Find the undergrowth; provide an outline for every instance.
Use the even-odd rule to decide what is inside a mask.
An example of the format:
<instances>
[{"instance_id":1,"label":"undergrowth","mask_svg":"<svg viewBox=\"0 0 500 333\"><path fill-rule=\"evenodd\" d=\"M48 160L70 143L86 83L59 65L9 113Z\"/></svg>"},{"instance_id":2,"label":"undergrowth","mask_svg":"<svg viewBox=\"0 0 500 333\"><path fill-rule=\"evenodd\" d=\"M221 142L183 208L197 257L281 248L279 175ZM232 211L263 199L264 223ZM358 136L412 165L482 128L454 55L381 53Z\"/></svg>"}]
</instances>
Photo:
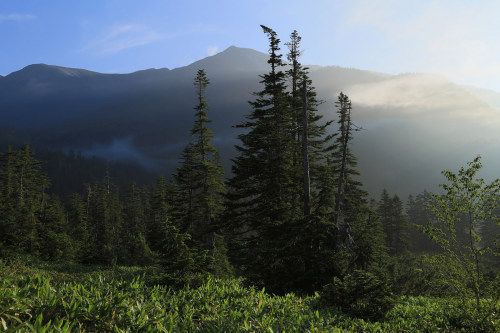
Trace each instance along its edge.
<instances>
[{"instance_id":1,"label":"undergrowth","mask_svg":"<svg viewBox=\"0 0 500 333\"><path fill-rule=\"evenodd\" d=\"M188 286L177 289L162 285L152 284L146 269L116 267L110 269L80 266L76 264L55 264L34 268L24 267L20 263L8 266L0 263L0 332L259 332L461 332L491 332L500 331L499 304L493 315L485 318L473 313L473 302L465 303L449 298L413 297L399 297L394 307L376 323L348 316L339 308L326 306L319 294L302 298L292 294L278 297L252 287L246 287L241 279L221 280L209 278L196 288Z\"/></svg>"}]
</instances>

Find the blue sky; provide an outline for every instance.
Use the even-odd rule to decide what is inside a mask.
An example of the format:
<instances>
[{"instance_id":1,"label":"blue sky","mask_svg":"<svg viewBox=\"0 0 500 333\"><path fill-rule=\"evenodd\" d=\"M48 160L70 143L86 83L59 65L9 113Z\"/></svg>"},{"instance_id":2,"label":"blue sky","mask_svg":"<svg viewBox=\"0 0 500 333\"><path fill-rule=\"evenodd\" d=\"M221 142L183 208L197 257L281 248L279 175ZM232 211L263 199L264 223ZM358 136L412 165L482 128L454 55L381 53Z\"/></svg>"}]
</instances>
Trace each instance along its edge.
<instances>
[{"instance_id":1,"label":"blue sky","mask_svg":"<svg viewBox=\"0 0 500 333\"><path fill-rule=\"evenodd\" d=\"M348 1L326 0L251 0L183 0L0 0L0 75L5 75L34 63L41 63L86 69L107 73L126 73L148 68L176 68L221 51L232 45L252 48L263 52L267 51L267 41L259 26L263 24L273 28L285 42L295 28L303 38L303 64L334 65L364 69L394 74L409 72L420 72L441 74L458 83L474 85L500 91L500 1L464 0L354 0Z\"/></svg>"}]
</instances>

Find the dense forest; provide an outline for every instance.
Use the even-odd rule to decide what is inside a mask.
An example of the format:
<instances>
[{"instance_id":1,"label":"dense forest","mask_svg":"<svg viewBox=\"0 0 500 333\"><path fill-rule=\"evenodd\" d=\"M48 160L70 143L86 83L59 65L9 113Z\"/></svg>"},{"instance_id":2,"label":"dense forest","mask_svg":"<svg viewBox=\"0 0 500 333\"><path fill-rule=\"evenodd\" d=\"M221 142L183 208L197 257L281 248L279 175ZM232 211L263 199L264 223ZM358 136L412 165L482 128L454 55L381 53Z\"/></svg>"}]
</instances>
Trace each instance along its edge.
<instances>
[{"instance_id":1,"label":"dense forest","mask_svg":"<svg viewBox=\"0 0 500 333\"><path fill-rule=\"evenodd\" d=\"M43 162L35 157L34 147L27 145L19 149L8 149L0 154L0 264L5 273L23 261L66 263L88 267L130 267L145 272L142 279L134 280L124 290L166 286L179 292L187 286L205 288L215 281L225 281L224 290L238 290L248 302L255 294L255 288L266 290L256 300L260 307L263 301L273 303L272 297L312 297L311 309L321 309L314 322L318 330L334 330L335 322L327 323L322 319L325 311L376 323L389 322L405 297L435 297L455 306L449 310L455 316L446 323L428 323L428 329L494 331L500 327L500 243L499 204L500 180L487 185L477 174L482 167L479 156L457 172L445 171L441 193L435 194L424 191L405 200L384 190L377 199L371 198L358 180L357 161L350 148L358 130L352 116L356 111L347 95L340 93L336 102L337 121L324 121L316 111L320 104L307 69L300 63L301 38L295 30L285 45L288 51L284 57L280 52L280 39L272 29L261 26L269 41L269 72L260 76L261 90L254 92L250 102L251 111L236 127L240 129L231 175L224 175L220 157L213 144L214 134L210 129L210 109L205 98L211 82L202 68L192 82L196 93L190 142L184 148L177 170L169 177L159 176L153 186L144 186L152 176L148 174L127 185L114 183L119 172L134 173L134 166L119 166L86 159L77 154L53 153ZM167 331L257 330L274 327L278 330L305 330L306 326L258 326L238 317L227 326L202 327L202 320L163 329ZM8 296L0 302L3 329L32 320L14 316ZM31 325L42 326L58 318L44 309L37 325L33 316ZM91 331L115 329L79 321L79 328ZM29 279L21 284L46 288L43 281ZM84 182L87 173L103 175L98 180ZM292 315L297 299L285 306ZM370 329L397 330L395 325ZM46 170L51 170L58 179L49 179ZM60 327L77 329L58 320ZM133 327L130 321L119 325ZM187 302L189 307L202 306ZM146 325L135 330L148 330Z\"/></svg>"}]
</instances>

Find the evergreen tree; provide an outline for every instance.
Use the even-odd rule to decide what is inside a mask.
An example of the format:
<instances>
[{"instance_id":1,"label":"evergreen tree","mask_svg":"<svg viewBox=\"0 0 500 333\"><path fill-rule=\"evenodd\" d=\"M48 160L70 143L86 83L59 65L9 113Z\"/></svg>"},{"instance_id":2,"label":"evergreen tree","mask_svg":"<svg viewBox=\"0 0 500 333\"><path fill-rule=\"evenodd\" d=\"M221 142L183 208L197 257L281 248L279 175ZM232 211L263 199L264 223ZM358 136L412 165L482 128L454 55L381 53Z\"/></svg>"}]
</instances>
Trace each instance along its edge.
<instances>
[{"instance_id":1,"label":"evergreen tree","mask_svg":"<svg viewBox=\"0 0 500 333\"><path fill-rule=\"evenodd\" d=\"M90 263L105 264L113 264L117 263L119 252L119 241L120 229L122 226L122 205L119 199L118 189L110 181L109 173L107 172L103 181L87 185L86 202L87 218L90 234L90 241L92 245L91 254L89 261Z\"/></svg>"},{"instance_id":2,"label":"evergreen tree","mask_svg":"<svg viewBox=\"0 0 500 333\"><path fill-rule=\"evenodd\" d=\"M429 207L433 201L431 193L425 190L423 192L418 194L415 198L410 195L407 204L406 214L410 230L410 250L417 253L428 252L438 252L440 251L439 247L430 240L427 236L422 233L419 229L431 221L436 221L435 215Z\"/></svg>"},{"instance_id":3,"label":"evergreen tree","mask_svg":"<svg viewBox=\"0 0 500 333\"><path fill-rule=\"evenodd\" d=\"M36 255L40 254L41 238L41 217L48 198L45 192L49 185L49 181L45 174L41 172L41 162L34 158L34 152L28 144L17 152L10 149L0 156L0 198L2 210L0 214L0 243L6 250L27 252Z\"/></svg>"},{"instance_id":4,"label":"evergreen tree","mask_svg":"<svg viewBox=\"0 0 500 333\"><path fill-rule=\"evenodd\" d=\"M38 252L41 257L46 260L62 260L60 259L72 260L76 253L71 237L68 235L69 229L64 207L61 201L56 196L52 195L47 198L44 202L40 216L40 229L38 232L40 239Z\"/></svg>"},{"instance_id":5,"label":"evergreen tree","mask_svg":"<svg viewBox=\"0 0 500 333\"><path fill-rule=\"evenodd\" d=\"M68 197L66 208L66 214L68 222L68 233L71 238L77 261L82 262L89 262L91 257L91 239L86 206L86 202L80 194L75 193Z\"/></svg>"},{"instance_id":6,"label":"evergreen tree","mask_svg":"<svg viewBox=\"0 0 500 333\"><path fill-rule=\"evenodd\" d=\"M175 177L179 192L179 196L182 212L180 216L181 223L180 230L182 232L191 233L195 228L194 222L195 206L194 200L196 183L196 158L194 150L194 145L191 141L185 148L182 153L181 159L182 163L180 167L178 167Z\"/></svg>"},{"instance_id":7,"label":"evergreen tree","mask_svg":"<svg viewBox=\"0 0 500 333\"><path fill-rule=\"evenodd\" d=\"M181 199L184 203L183 217L184 221L183 225L185 229L191 236L195 246L201 249L209 250L214 258L216 257L220 259L215 265L227 266L227 259L219 251L225 251L223 238L216 234L220 217L224 210L224 197L226 192L224 182L224 176L219 153L212 144L213 132L208 128L208 124L212 122L207 115L209 108L204 96L207 87L210 83L203 70L199 70L194 81L198 102L195 108L195 121L191 132L192 140L184 150L182 158L183 162L179 169L176 177Z\"/></svg>"},{"instance_id":8,"label":"evergreen tree","mask_svg":"<svg viewBox=\"0 0 500 333\"><path fill-rule=\"evenodd\" d=\"M246 133L238 135L241 145L235 146L239 154L233 161L233 178L229 181L230 189L230 212L227 219L231 224L234 240L231 253L236 263L256 282L277 285L277 277L283 270L285 253L282 253L284 244L289 239L291 221L301 216L302 208L299 201L301 186L297 186L297 169L293 159L296 154L296 143L295 116L290 106L286 86L286 77L283 67L282 55L278 53L280 40L272 29L261 26L269 39L269 58L270 72L261 76L262 91L254 93L256 100L249 102L253 110L239 127L246 129Z\"/></svg>"},{"instance_id":9,"label":"evergreen tree","mask_svg":"<svg viewBox=\"0 0 500 333\"><path fill-rule=\"evenodd\" d=\"M28 144L18 151L13 151L9 148L7 152L0 155L0 255L7 256L14 252L26 252L49 260L66 259L72 259L74 252L68 233L68 226L64 208L58 197L47 195L46 190L50 184L46 175L41 171L42 163L34 158L34 152Z\"/></svg>"},{"instance_id":10,"label":"evergreen tree","mask_svg":"<svg viewBox=\"0 0 500 333\"><path fill-rule=\"evenodd\" d=\"M309 165L311 198L309 210L324 211L326 207L329 207L329 200L325 202L317 196L319 191L329 192L327 185L332 183L326 182L324 178L327 174L327 162L328 154L333 148L330 142L336 134L328 134L327 129L333 121L329 121L322 124L319 124L323 116L317 113L317 108L321 102L317 100L315 89L309 76L308 68L303 66L299 60L302 52L300 48L301 38L295 29L290 36L290 41L285 44L289 50L287 55L287 59L290 63L289 68L286 72L290 90L289 99L290 106L294 119L293 129L296 141L293 159L294 165L297 170L295 182L298 186L303 183L304 171L302 160L303 158L303 149L306 148ZM303 147L303 140L305 121L307 124L306 143L306 147ZM304 101L306 104L306 118L304 122L303 111ZM305 80L306 86L306 92L304 97L303 84ZM304 203L304 195L302 191L300 201Z\"/></svg>"},{"instance_id":11,"label":"evergreen tree","mask_svg":"<svg viewBox=\"0 0 500 333\"><path fill-rule=\"evenodd\" d=\"M191 239L191 235L180 230L181 227L185 221L183 219L186 206L182 206L182 196L178 189L177 184L171 179L168 183L165 178L161 175L151 192L151 201L150 218L148 219L147 242L152 252L152 257L161 267L164 283L182 285L193 281L198 275L208 272L214 260L208 255L207 251L196 248Z\"/></svg>"},{"instance_id":12,"label":"evergreen tree","mask_svg":"<svg viewBox=\"0 0 500 333\"><path fill-rule=\"evenodd\" d=\"M143 188L139 190L134 183L131 183L125 195L123 206L123 225L120 229L121 233L120 241L121 245L121 262L131 265L144 265L150 263L152 259L152 254L150 249L146 242L146 236L147 220L149 213L149 194L147 190Z\"/></svg>"},{"instance_id":13,"label":"evergreen tree","mask_svg":"<svg viewBox=\"0 0 500 333\"><path fill-rule=\"evenodd\" d=\"M393 219L392 212L393 208L392 205L392 201L388 192L386 189L383 189L380 199L378 203L377 212L383 226L384 231L385 235L385 240L387 248L390 249L392 242L392 231Z\"/></svg>"},{"instance_id":14,"label":"evergreen tree","mask_svg":"<svg viewBox=\"0 0 500 333\"><path fill-rule=\"evenodd\" d=\"M385 242L385 234L380 220L374 210L365 206L360 206L357 212L348 214L350 228L349 233L352 238L352 243L347 242L347 247L341 248L340 252L345 252L347 257L348 262L346 267L340 267L344 269L343 274L348 274L355 269L360 269L366 271L374 271L378 273L383 273L386 265L387 258ZM346 243L343 239L338 238L338 242L342 242ZM346 265L344 262L340 264Z\"/></svg>"},{"instance_id":15,"label":"evergreen tree","mask_svg":"<svg viewBox=\"0 0 500 333\"><path fill-rule=\"evenodd\" d=\"M163 271L164 279L163 283L178 285L190 284L196 281L199 275L206 274L213 261L206 251L197 249L189 246L190 240L190 235L185 233L180 232L178 228L168 219L163 222L163 227L159 235L160 243L158 258Z\"/></svg>"},{"instance_id":16,"label":"evergreen tree","mask_svg":"<svg viewBox=\"0 0 500 333\"><path fill-rule=\"evenodd\" d=\"M171 218L171 214L172 206L168 203L167 183L165 177L162 176L158 178L156 185L152 188L151 195L151 216L148 220L147 233L147 238L150 249L157 252L161 249L162 235L165 221Z\"/></svg>"},{"instance_id":17,"label":"evergreen tree","mask_svg":"<svg viewBox=\"0 0 500 333\"><path fill-rule=\"evenodd\" d=\"M393 243L394 253L396 255L403 255L408 251L409 247L409 227L408 222L404 214L403 209L403 203L396 194L392 199L392 205L393 211L392 213L395 224L395 235Z\"/></svg>"},{"instance_id":18,"label":"evergreen tree","mask_svg":"<svg viewBox=\"0 0 500 333\"><path fill-rule=\"evenodd\" d=\"M351 142L353 138L353 132L357 130L351 119L351 113L352 107L351 102L347 95L341 92L336 103L338 108L337 112L339 116L338 125L338 134L332 157L333 170L335 177L337 190L335 200L335 212L334 221L338 227L349 226L349 216L354 216L362 210L362 207L366 207L366 199L367 193L362 188L362 184L353 177L359 176L359 172L356 170L357 160L350 148Z\"/></svg>"},{"instance_id":19,"label":"evergreen tree","mask_svg":"<svg viewBox=\"0 0 500 333\"><path fill-rule=\"evenodd\" d=\"M396 195L391 199L386 189L384 189L381 196L378 207L378 212L386 237L386 246L390 255L402 255L408 250L409 238L409 232L407 220L403 213L402 203L398 196Z\"/></svg>"},{"instance_id":20,"label":"evergreen tree","mask_svg":"<svg viewBox=\"0 0 500 333\"><path fill-rule=\"evenodd\" d=\"M201 164L197 165L198 181L196 192L198 192L197 201L197 208L198 218L201 222L200 229L204 229L204 234L210 236L206 243L211 250L215 247L215 239L214 230L216 219L220 216L224 209L224 196L226 192L224 182L224 176L218 151L212 146L213 133L207 126L211 121L207 117L208 106L204 98L204 93L209 81L203 70L199 70L196 78L194 84L197 91L198 102L195 115L196 119L191 133L196 139L194 147L197 154L197 158Z\"/></svg>"},{"instance_id":21,"label":"evergreen tree","mask_svg":"<svg viewBox=\"0 0 500 333\"><path fill-rule=\"evenodd\" d=\"M367 193L362 187L362 183L355 178L360 175L357 169L357 160L350 148L353 140L353 133L359 129L352 123L351 115L352 105L347 95L340 93L337 100L338 128L330 161L330 169L333 173L333 179L335 190L335 206L332 220L335 225L336 241L341 256L344 251L343 257L347 259L347 263L338 262L340 271L344 265L343 274L347 274L354 269L370 270L383 268L385 256L384 235L381 223L374 210L368 206Z\"/></svg>"},{"instance_id":22,"label":"evergreen tree","mask_svg":"<svg viewBox=\"0 0 500 333\"><path fill-rule=\"evenodd\" d=\"M19 198L15 191L17 187L16 184L16 178L15 166L17 153L12 151L10 145L7 152L0 155L0 237L0 248L2 251L2 256L8 256L7 252L20 243L21 239L16 221L16 209Z\"/></svg>"}]
</instances>

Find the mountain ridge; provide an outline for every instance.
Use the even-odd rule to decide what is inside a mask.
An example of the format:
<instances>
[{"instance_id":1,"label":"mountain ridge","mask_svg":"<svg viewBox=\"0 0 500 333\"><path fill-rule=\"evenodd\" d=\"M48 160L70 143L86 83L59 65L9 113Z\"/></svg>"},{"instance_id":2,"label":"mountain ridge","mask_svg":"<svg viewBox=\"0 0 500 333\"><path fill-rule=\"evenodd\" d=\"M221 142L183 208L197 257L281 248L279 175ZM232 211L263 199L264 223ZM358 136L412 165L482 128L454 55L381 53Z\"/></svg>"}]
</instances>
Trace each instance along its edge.
<instances>
[{"instance_id":1,"label":"mountain ridge","mask_svg":"<svg viewBox=\"0 0 500 333\"><path fill-rule=\"evenodd\" d=\"M82 151L86 155L94 154L105 158L131 160L159 172L168 173L177 165L181 150L190 139L189 135L194 115L195 93L192 82L198 69L204 69L211 82L206 92L216 144L224 160L226 172L230 172L230 160L235 154L238 130L234 128L251 110L248 102L254 98L252 93L261 89L259 76L268 71L267 55L251 49L232 46L217 54L176 69L147 69L124 74L107 74L52 65L32 65L0 79L0 125L24 131L30 135L34 143L57 149ZM500 148L495 129L500 126L500 115L487 101L500 100L500 95L490 91L487 99L481 99L481 93L432 75L410 73L394 75L335 66L311 66L310 75L320 99L325 102L318 107L325 120L336 120L335 105L336 97L341 90L353 101L353 121L365 130L355 134L353 150L358 157L362 180L373 195L385 188L402 195L436 187L440 180L440 171L455 167L481 153L492 162L486 174L493 175L495 169L500 169L500 160L493 156ZM8 138L0 142L6 148Z\"/></svg>"}]
</instances>

